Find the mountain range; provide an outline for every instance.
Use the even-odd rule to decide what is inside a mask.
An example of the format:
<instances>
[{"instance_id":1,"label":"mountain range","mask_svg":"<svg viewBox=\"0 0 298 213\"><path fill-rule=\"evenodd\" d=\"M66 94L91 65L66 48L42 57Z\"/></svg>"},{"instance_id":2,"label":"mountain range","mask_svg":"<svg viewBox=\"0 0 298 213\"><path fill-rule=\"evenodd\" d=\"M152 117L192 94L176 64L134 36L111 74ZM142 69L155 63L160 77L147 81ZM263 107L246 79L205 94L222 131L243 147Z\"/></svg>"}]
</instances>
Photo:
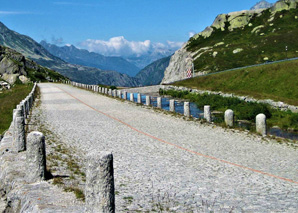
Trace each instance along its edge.
<instances>
[{"instance_id":1,"label":"mountain range","mask_svg":"<svg viewBox=\"0 0 298 213\"><path fill-rule=\"evenodd\" d=\"M100 54L87 51L89 50L79 49L72 45L67 45L62 47L52 44L50 44L45 41L41 41L40 44L49 52L53 55L60 58L65 61L72 64L76 64L84 66L93 67L98 68L102 70L112 70L134 77L138 73L140 69L133 64L121 57L114 57L104 56Z\"/></svg>"},{"instance_id":2,"label":"mountain range","mask_svg":"<svg viewBox=\"0 0 298 213\"><path fill-rule=\"evenodd\" d=\"M135 75L138 68L121 57L106 57L96 53L91 53L88 51L79 49L73 46L68 46L60 47L49 44L43 41L39 44L31 38L25 35L20 34L7 28L4 24L0 22L0 44L15 50L22 54L27 58L32 60L41 65L58 72L74 81L89 84L98 84L119 86L130 87L157 84L162 80L165 68L166 68L169 62L169 57L158 60L148 65L143 69L134 77L114 71L113 69L125 72L130 72L130 75ZM101 66L103 69L96 68Z\"/></svg>"},{"instance_id":3,"label":"mountain range","mask_svg":"<svg viewBox=\"0 0 298 213\"><path fill-rule=\"evenodd\" d=\"M41 65L54 70L69 78L74 81L91 84L100 84L120 86L129 86L129 87L138 85L135 79L128 76L128 75L119 73L116 71L111 71L101 70L101 69L73 64L68 63L58 57L55 56L50 53L42 46L31 38L25 35L20 34L7 28L4 24L0 22L0 45L8 47L17 51L22 54L26 57L32 60Z\"/></svg>"}]
</instances>

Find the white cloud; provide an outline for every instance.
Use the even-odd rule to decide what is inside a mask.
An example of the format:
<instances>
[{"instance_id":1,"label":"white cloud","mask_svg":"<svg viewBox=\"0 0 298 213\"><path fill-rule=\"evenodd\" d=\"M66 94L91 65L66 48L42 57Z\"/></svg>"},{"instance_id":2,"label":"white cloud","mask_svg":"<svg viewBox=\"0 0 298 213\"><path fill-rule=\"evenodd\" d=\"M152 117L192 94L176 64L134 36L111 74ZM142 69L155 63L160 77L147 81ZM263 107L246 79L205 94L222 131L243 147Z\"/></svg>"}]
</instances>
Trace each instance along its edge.
<instances>
[{"instance_id":1,"label":"white cloud","mask_svg":"<svg viewBox=\"0 0 298 213\"><path fill-rule=\"evenodd\" d=\"M59 1L57 2L53 2L53 4L57 5L72 6L96 6L93 4L82 3L68 2L63 1Z\"/></svg>"},{"instance_id":2,"label":"white cloud","mask_svg":"<svg viewBox=\"0 0 298 213\"><path fill-rule=\"evenodd\" d=\"M189 38L193 37L196 33L197 32L191 31L187 34L189 34Z\"/></svg>"},{"instance_id":3,"label":"white cloud","mask_svg":"<svg viewBox=\"0 0 298 213\"><path fill-rule=\"evenodd\" d=\"M108 56L125 56L123 57L135 56L139 57L140 56L149 54L153 52L164 54L172 52L178 49L182 46L183 42L177 42L167 41L166 43L162 43L156 42L154 43L149 40L141 41L129 41L124 38L124 36L119 36L117 37L113 37L106 41L104 40L98 40L88 39L80 44L81 47L89 50L90 51L99 53Z\"/></svg>"},{"instance_id":4,"label":"white cloud","mask_svg":"<svg viewBox=\"0 0 298 213\"><path fill-rule=\"evenodd\" d=\"M28 14L32 14L30 12L22 11L0 11L0 15L15 15Z\"/></svg>"},{"instance_id":5,"label":"white cloud","mask_svg":"<svg viewBox=\"0 0 298 213\"><path fill-rule=\"evenodd\" d=\"M62 37L58 38L57 38L54 36L52 36L51 41L51 43L56 45L60 45L64 44L64 41Z\"/></svg>"}]
</instances>

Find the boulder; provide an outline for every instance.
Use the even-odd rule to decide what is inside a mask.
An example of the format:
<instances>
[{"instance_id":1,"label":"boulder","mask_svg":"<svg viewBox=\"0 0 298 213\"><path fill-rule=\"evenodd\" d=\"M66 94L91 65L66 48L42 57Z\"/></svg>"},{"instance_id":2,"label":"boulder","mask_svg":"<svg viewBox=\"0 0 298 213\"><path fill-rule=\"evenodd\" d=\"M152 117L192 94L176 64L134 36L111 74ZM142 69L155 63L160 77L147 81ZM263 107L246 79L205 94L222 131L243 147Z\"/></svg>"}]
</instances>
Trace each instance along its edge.
<instances>
[{"instance_id":1,"label":"boulder","mask_svg":"<svg viewBox=\"0 0 298 213\"><path fill-rule=\"evenodd\" d=\"M8 84L14 84L17 79L19 75L20 74L10 74L4 73L2 76L2 78L6 81L10 83Z\"/></svg>"}]
</instances>

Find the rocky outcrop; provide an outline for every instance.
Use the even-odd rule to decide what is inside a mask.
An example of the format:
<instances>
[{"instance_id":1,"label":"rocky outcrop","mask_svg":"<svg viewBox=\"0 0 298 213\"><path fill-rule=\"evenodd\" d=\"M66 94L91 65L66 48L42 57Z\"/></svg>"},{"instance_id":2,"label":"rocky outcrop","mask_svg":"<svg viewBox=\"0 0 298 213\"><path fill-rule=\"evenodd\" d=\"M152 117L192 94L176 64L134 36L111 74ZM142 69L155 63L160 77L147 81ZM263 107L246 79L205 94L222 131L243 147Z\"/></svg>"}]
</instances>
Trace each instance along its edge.
<instances>
[{"instance_id":1,"label":"rocky outcrop","mask_svg":"<svg viewBox=\"0 0 298 213\"><path fill-rule=\"evenodd\" d=\"M289 10L297 7L298 3L298 0L281 0L277 2L276 3L271 9L271 12L275 12L285 10Z\"/></svg>"},{"instance_id":2,"label":"rocky outcrop","mask_svg":"<svg viewBox=\"0 0 298 213\"><path fill-rule=\"evenodd\" d=\"M176 81L186 78L186 70L192 67L192 57L190 53L186 50L186 45L188 44L184 44L181 49L177 50L173 56L171 57L169 65L166 69L165 72L164 77L161 83L164 84L170 83Z\"/></svg>"},{"instance_id":3,"label":"rocky outcrop","mask_svg":"<svg viewBox=\"0 0 298 213\"><path fill-rule=\"evenodd\" d=\"M29 71L33 72L37 75L43 76L43 77L49 79L47 80L51 80L51 78L48 74L50 71L40 66L33 61L29 59L25 58L25 56L14 50L0 45L0 77L4 80L8 82L9 84L13 84L18 80L24 83L26 83L30 81L31 80L38 80L36 79L30 79L29 75ZM61 76L61 78L64 76L58 75L57 74L55 80L58 80ZM52 72L54 73L54 71L51 71Z\"/></svg>"}]
</instances>

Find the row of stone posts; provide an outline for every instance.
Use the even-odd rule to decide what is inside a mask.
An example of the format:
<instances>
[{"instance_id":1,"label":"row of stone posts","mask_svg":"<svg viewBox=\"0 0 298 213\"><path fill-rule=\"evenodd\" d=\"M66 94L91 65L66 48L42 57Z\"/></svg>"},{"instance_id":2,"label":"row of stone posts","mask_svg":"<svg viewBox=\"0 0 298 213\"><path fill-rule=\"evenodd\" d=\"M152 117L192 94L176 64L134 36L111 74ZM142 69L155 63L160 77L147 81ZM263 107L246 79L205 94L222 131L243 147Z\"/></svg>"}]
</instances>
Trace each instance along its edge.
<instances>
[{"instance_id":1,"label":"row of stone posts","mask_svg":"<svg viewBox=\"0 0 298 213\"><path fill-rule=\"evenodd\" d=\"M54 83L58 83L71 84L71 81L63 80L53 80Z\"/></svg>"},{"instance_id":2,"label":"row of stone posts","mask_svg":"<svg viewBox=\"0 0 298 213\"><path fill-rule=\"evenodd\" d=\"M121 98L127 100L127 92L125 91L108 89L94 85L88 85L72 82L70 83L74 86L75 86L91 90L111 96ZM266 116L263 114L259 114L256 118L256 131L262 135L266 135ZM232 127L234 124L234 112L230 109L226 111L225 110L224 119L227 126ZM211 111L211 109L209 105L205 105L204 108L204 119L208 122L212 122ZM189 117L190 117L190 103L188 102L184 102L184 116ZM169 103L169 111L174 112L175 112L175 100L170 100ZM162 108L162 99L161 97L157 97L157 108ZM151 98L150 96L146 96L145 106L146 105L148 106L151 105ZM141 94L137 92L137 103L141 105ZM135 94L131 93L130 94L129 100L134 103L134 95Z\"/></svg>"},{"instance_id":3,"label":"row of stone posts","mask_svg":"<svg viewBox=\"0 0 298 213\"><path fill-rule=\"evenodd\" d=\"M37 85L36 83L35 83L32 90L29 95L16 106L16 109L13 110L12 133L12 139L13 147L14 151L19 152L24 151L26 148L25 124L26 118L28 118L31 107L32 108L34 100L34 95Z\"/></svg>"},{"instance_id":4,"label":"row of stone posts","mask_svg":"<svg viewBox=\"0 0 298 213\"><path fill-rule=\"evenodd\" d=\"M29 116L30 111L33 106L35 97L34 93L36 92L37 84L35 83L32 90L26 98L22 101L20 103L13 111L13 121L12 125L13 129L12 139L13 149L16 153L26 151L26 164L28 173L26 178L28 182L34 182L46 179L45 178L46 172L45 144L44 137L42 133L36 132L32 132L26 137L25 127L26 123L26 120Z\"/></svg>"},{"instance_id":5,"label":"row of stone posts","mask_svg":"<svg viewBox=\"0 0 298 213\"><path fill-rule=\"evenodd\" d=\"M115 193L114 178L113 157L112 153L108 152L101 152L99 153L92 153L88 155L87 164L86 176L85 195L85 212L115 212ZM27 173L27 181L31 183L34 182L38 182L46 179L46 153L45 138L42 132L34 131L27 135L27 139L28 147L27 145L26 155L27 171L31 171Z\"/></svg>"},{"instance_id":6,"label":"row of stone posts","mask_svg":"<svg viewBox=\"0 0 298 213\"><path fill-rule=\"evenodd\" d=\"M264 136L267 134L266 116L265 114L261 113L256 116L256 132ZM234 125L234 114L233 110L229 109L227 110L226 110L224 114L224 118L225 124L229 127L233 127Z\"/></svg>"}]
</instances>

